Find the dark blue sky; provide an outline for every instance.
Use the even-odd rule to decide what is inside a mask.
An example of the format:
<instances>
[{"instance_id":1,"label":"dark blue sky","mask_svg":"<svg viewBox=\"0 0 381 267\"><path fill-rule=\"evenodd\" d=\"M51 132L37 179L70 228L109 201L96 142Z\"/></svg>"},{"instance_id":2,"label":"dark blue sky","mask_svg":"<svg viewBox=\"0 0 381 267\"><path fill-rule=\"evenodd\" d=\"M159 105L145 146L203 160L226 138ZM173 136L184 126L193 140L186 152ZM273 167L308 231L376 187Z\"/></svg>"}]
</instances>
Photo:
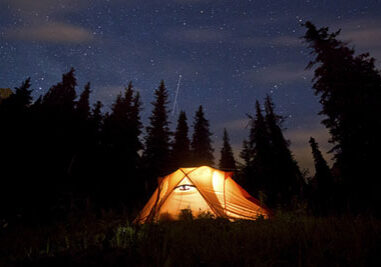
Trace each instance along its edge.
<instances>
[{"instance_id":1,"label":"dark blue sky","mask_svg":"<svg viewBox=\"0 0 381 267\"><path fill-rule=\"evenodd\" d=\"M27 77L31 76L35 97L46 92L51 85L59 81L62 74L72 66L76 69L79 93L87 81L92 82L92 100L101 100L107 108L130 79L142 94L144 105L143 116L146 120L150 113L153 94L161 79L164 79L173 102L178 76L182 75L177 107L186 111L191 124L198 105L203 105L212 126L214 145L217 153L220 148L223 127L228 129L232 144L237 152L248 133L246 113L253 113L255 99L262 101L267 93L273 97L277 111L287 118L284 125L287 129L286 135L292 143L292 149L302 168L312 168L312 159L308 145L309 136L313 135L321 144L324 153L328 150L328 133L319 123L321 119L316 115L321 107L313 93L311 80L314 73L303 70L310 58L309 51L299 38L305 30L299 25L308 19L319 27L328 26L333 30L342 29L341 39L351 40L357 52L369 52L377 59L381 59L381 1L312 1L186 0L29 0L0 0L0 87L16 87ZM172 119L174 126L176 119L175 115Z\"/></svg>"}]
</instances>

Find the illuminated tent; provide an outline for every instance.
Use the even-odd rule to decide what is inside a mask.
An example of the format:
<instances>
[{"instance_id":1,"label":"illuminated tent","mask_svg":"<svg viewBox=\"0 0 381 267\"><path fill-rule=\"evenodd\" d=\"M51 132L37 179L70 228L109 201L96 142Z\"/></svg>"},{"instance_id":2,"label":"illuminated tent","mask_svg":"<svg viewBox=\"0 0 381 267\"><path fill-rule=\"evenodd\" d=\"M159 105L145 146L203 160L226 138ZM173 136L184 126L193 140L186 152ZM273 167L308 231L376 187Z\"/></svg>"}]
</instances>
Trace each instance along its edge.
<instances>
[{"instance_id":1,"label":"illuminated tent","mask_svg":"<svg viewBox=\"0 0 381 267\"><path fill-rule=\"evenodd\" d=\"M159 185L139 215L134 222L139 223L144 223L148 221L156 221L162 219L170 219L174 220L178 219L183 210L189 209L196 218L201 214L209 214L214 217L223 217L231 220L238 219L243 219L254 220L261 216L268 219L270 212L231 178L231 173L222 171L206 166L194 168L181 168L166 177L159 179Z\"/></svg>"}]
</instances>

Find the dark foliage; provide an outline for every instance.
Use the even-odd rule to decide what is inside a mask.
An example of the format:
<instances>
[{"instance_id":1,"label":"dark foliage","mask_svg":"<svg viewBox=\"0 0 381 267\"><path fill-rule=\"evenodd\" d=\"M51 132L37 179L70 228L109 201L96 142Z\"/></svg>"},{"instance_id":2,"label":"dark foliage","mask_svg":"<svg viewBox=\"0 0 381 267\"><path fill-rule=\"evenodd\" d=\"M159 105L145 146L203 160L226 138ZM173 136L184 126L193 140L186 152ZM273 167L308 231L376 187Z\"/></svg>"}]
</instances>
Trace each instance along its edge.
<instances>
[{"instance_id":1,"label":"dark foliage","mask_svg":"<svg viewBox=\"0 0 381 267\"><path fill-rule=\"evenodd\" d=\"M377 163L381 149L381 141L379 133L381 126L381 104L381 76L374 64L374 58L370 58L368 54L354 55L355 51L345 43L337 39L340 31L329 33L328 27L318 29L311 23L307 21L304 25L307 29L304 39L312 50L316 58L308 64L308 68L316 67L313 87L316 95L320 96L322 107L320 114L326 117L322 122L328 129L331 135L331 141L334 145L332 150L335 158L335 165L339 170L348 205L352 211L369 210L380 212L379 205L381 198L379 193L380 183L377 173L379 172Z\"/></svg>"},{"instance_id":2,"label":"dark foliage","mask_svg":"<svg viewBox=\"0 0 381 267\"><path fill-rule=\"evenodd\" d=\"M192 165L191 161L190 142L188 135L188 127L186 113L183 111L181 111L178 120L176 130L174 136L174 140L171 159L172 166L174 170L180 167L191 167Z\"/></svg>"},{"instance_id":3,"label":"dark foliage","mask_svg":"<svg viewBox=\"0 0 381 267\"><path fill-rule=\"evenodd\" d=\"M289 149L289 143L284 138L281 127L281 117L275 114L274 109L274 105L269 95L265 102L265 117L263 114L259 102L256 100L256 113L255 117L251 117L251 126L250 130L249 141L244 141L243 145L243 149L240 155L244 162L242 169L242 177L249 191L272 208L280 205L289 207L295 199L299 197L304 183L303 179L296 162L293 157Z\"/></svg>"},{"instance_id":4,"label":"dark foliage","mask_svg":"<svg viewBox=\"0 0 381 267\"><path fill-rule=\"evenodd\" d=\"M223 146L220 153L221 154L219 163L219 167L221 170L234 171L236 170L236 163L234 158L233 151L229 142L229 139L228 134L226 129L224 129L223 138Z\"/></svg>"},{"instance_id":5,"label":"dark foliage","mask_svg":"<svg viewBox=\"0 0 381 267\"><path fill-rule=\"evenodd\" d=\"M192 138L191 145L192 158L193 166L200 166L204 165L213 166L214 162L212 143L211 138L212 134L209 129L209 121L205 117L202 105L200 105L195 115L194 120L193 129L194 129Z\"/></svg>"},{"instance_id":6,"label":"dark foliage","mask_svg":"<svg viewBox=\"0 0 381 267\"><path fill-rule=\"evenodd\" d=\"M317 214L325 215L332 211L334 207L334 197L333 192L335 192L335 186L332 174L330 169L327 163L320 152L318 144L312 136L309 141L311 147L315 165L315 174L312 181L309 182L312 188L312 205L314 209Z\"/></svg>"},{"instance_id":7,"label":"dark foliage","mask_svg":"<svg viewBox=\"0 0 381 267\"><path fill-rule=\"evenodd\" d=\"M152 113L149 119L150 124L146 129L147 134L145 138L145 148L143 154L143 161L146 180L146 191L148 194L152 193L157 184L156 179L160 176L166 175L170 169L170 145L171 132L169 128L169 122L168 117L169 111L167 106L168 104L168 93L165 87L164 81L161 81L160 85L155 91L155 101L152 102L153 108Z\"/></svg>"},{"instance_id":8,"label":"dark foliage","mask_svg":"<svg viewBox=\"0 0 381 267\"><path fill-rule=\"evenodd\" d=\"M195 218L186 218L182 221L143 225L130 225L124 216L111 216L107 214L99 218L91 216L85 217L74 217L69 221L42 228L36 227L7 229L1 233L4 242L0 243L0 266L7 266L205 266L380 266L381 262L379 255L380 248L381 221L370 217L319 218L281 214L269 220L245 221L232 222L221 219Z\"/></svg>"}]
</instances>

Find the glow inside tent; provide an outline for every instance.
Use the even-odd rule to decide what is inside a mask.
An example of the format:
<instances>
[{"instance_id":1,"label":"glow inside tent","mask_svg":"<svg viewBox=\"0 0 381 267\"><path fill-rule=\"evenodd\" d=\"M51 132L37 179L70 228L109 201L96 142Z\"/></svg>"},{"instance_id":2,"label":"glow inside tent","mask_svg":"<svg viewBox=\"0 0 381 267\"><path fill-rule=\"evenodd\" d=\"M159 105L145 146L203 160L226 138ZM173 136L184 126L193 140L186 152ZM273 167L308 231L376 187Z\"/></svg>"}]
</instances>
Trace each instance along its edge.
<instances>
[{"instance_id":1,"label":"glow inside tent","mask_svg":"<svg viewBox=\"0 0 381 267\"><path fill-rule=\"evenodd\" d=\"M222 171L206 166L192 168L181 168L165 177L159 180L159 185L139 215L134 221L138 223L144 223L148 221L156 221L162 219L170 219L174 220L178 219L183 210L190 210L193 216L197 217L201 214L208 214L214 217L223 217L231 220L240 219L254 220L260 217L269 218L270 211L249 194L231 178L231 173Z\"/></svg>"}]
</instances>

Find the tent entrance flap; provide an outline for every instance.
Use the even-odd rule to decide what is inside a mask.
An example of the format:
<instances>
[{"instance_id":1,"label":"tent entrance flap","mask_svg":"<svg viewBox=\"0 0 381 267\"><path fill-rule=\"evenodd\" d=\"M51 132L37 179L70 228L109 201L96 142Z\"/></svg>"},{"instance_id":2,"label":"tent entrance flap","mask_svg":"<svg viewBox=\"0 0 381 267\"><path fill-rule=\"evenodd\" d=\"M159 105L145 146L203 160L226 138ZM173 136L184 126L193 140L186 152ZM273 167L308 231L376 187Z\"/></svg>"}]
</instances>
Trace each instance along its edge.
<instances>
[{"instance_id":1,"label":"tent entrance flap","mask_svg":"<svg viewBox=\"0 0 381 267\"><path fill-rule=\"evenodd\" d=\"M197 217L201 214L206 213L210 213L215 215L215 213L197 189L196 187L191 184L185 184L185 183L174 188L164 203L163 203L158 211L159 215L159 219L162 218L179 219L180 216L183 210L187 209L191 211L193 216ZM185 185L186 189L187 190L183 190Z\"/></svg>"}]
</instances>

